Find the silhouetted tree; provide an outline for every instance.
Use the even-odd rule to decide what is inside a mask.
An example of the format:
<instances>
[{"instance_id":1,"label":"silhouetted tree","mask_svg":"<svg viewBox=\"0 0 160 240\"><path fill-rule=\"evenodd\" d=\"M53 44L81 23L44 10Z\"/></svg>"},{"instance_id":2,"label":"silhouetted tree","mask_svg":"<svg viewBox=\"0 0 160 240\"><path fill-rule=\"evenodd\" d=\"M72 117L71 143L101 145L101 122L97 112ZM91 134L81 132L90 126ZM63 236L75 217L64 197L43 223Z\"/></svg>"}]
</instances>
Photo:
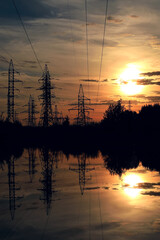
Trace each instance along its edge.
<instances>
[{"instance_id":1,"label":"silhouetted tree","mask_svg":"<svg viewBox=\"0 0 160 240\"><path fill-rule=\"evenodd\" d=\"M121 114L123 113L125 109L123 105L122 106L122 101L120 100L118 100L117 103L113 104L110 104L107 110L105 111L104 116L102 121L102 125L106 125L108 123L114 123L118 122L121 118Z\"/></svg>"},{"instance_id":2,"label":"silhouetted tree","mask_svg":"<svg viewBox=\"0 0 160 240\"><path fill-rule=\"evenodd\" d=\"M64 127L65 126L69 126L70 125L69 118L67 115L63 122Z\"/></svg>"},{"instance_id":3,"label":"silhouetted tree","mask_svg":"<svg viewBox=\"0 0 160 240\"><path fill-rule=\"evenodd\" d=\"M158 127L160 122L160 106L159 104L156 104L152 105L146 105L142 107L139 113L139 118L142 124L145 125L152 127Z\"/></svg>"}]
</instances>

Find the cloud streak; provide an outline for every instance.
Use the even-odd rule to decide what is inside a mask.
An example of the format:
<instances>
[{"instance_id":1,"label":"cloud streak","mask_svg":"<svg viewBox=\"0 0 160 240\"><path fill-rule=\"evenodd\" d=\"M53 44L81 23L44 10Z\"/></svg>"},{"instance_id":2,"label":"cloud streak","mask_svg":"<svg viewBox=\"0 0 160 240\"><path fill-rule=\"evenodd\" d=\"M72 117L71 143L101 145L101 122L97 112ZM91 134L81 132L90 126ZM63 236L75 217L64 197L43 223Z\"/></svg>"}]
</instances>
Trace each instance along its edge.
<instances>
[{"instance_id":1,"label":"cloud streak","mask_svg":"<svg viewBox=\"0 0 160 240\"><path fill-rule=\"evenodd\" d=\"M155 76L160 76L160 71L154 71L152 72L148 72L140 74L143 76L150 76L148 77Z\"/></svg>"}]
</instances>

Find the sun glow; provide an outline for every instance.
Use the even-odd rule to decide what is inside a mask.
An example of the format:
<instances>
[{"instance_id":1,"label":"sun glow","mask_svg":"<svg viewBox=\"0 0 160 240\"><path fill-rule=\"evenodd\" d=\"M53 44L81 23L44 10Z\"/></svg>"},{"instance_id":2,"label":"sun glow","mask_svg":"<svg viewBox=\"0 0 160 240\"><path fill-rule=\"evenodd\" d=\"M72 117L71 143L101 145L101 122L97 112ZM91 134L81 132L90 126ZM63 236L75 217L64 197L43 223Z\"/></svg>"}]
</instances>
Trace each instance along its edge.
<instances>
[{"instance_id":1,"label":"sun glow","mask_svg":"<svg viewBox=\"0 0 160 240\"><path fill-rule=\"evenodd\" d=\"M137 84L137 81L143 78L140 76L140 72L138 68L135 64L128 64L126 69L124 71L120 76L119 81L120 87L122 92L127 95L132 95L140 93L143 90L144 86L142 85Z\"/></svg>"},{"instance_id":2,"label":"sun glow","mask_svg":"<svg viewBox=\"0 0 160 240\"><path fill-rule=\"evenodd\" d=\"M124 188L125 193L129 196L133 198L135 198L140 194L141 190L142 189L136 188L138 185L138 183L142 183L143 182L141 178L139 178L141 177L135 174L128 174L130 175L126 175L123 180L123 183L125 187Z\"/></svg>"}]
</instances>

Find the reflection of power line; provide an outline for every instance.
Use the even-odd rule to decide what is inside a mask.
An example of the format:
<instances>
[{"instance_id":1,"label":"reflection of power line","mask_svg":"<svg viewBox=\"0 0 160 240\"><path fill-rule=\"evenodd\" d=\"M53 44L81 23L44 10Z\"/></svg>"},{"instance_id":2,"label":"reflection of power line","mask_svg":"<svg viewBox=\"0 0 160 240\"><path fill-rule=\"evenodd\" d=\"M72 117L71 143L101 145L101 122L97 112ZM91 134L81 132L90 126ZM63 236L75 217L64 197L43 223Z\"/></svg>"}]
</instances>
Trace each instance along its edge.
<instances>
[{"instance_id":1,"label":"reflection of power line","mask_svg":"<svg viewBox=\"0 0 160 240\"><path fill-rule=\"evenodd\" d=\"M86 155L87 154L83 153L79 155L78 158L78 168L71 168L70 166L69 170L79 173L79 183L81 194L82 196L84 193L85 186L86 180L86 172L88 172L94 170L94 168L87 168L88 165L90 165L86 163Z\"/></svg>"},{"instance_id":2,"label":"reflection of power line","mask_svg":"<svg viewBox=\"0 0 160 240\"><path fill-rule=\"evenodd\" d=\"M54 172L53 169L53 159L54 159L53 155L49 150L47 147L45 147L41 149L40 156L42 168L42 179L40 179L40 181L42 184L42 188L38 190L41 190L43 194L43 196L39 199L43 201L46 206L46 210L48 216L49 212L49 211L51 207L52 197L52 193L56 191L53 191L52 188L52 182L53 184L52 176Z\"/></svg>"},{"instance_id":3,"label":"reflection of power line","mask_svg":"<svg viewBox=\"0 0 160 240\"><path fill-rule=\"evenodd\" d=\"M11 219L14 220L14 218L16 207L16 199L19 199L23 197L16 197L16 190L20 190L20 188L16 188L15 183L15 167L14 163L15 159L13 156L9 159L8 164L8 177L9 193L9 208L11 216Z\"/></svg>"},{"instance_id":4,"label":"reflection of power line","mask_svg":"<svg viewBox=\"0 0 160 240\"><path fill-rule=\"evenodd\" d=\"M90 103L90 99L84 96L83 88L82 84L80 84L78 96L78 103L74 108L70 109L69 110L69 111L74 110L78 111L78 116L74 119L76 120L78 125L86 125L86 123L88 123L91 118L89 116L90 111L94 109L91 108L86 106L86 101L89 101Z\"/></svg>"}]
</instances>

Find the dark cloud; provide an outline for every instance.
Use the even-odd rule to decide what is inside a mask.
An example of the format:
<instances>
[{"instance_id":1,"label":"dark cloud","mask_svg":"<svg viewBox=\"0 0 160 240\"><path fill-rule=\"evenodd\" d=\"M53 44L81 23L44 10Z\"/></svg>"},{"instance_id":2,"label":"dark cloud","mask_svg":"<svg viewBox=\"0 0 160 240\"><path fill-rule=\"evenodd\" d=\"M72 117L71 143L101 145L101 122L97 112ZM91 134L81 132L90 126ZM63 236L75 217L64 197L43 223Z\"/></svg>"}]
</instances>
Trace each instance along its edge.
<instances>
[{"instance_id":1,"label":"dark cloud","mask_svg":"<svg viewBox=\"0 0 160 240\"><path fill-rule=\"evenodd\" d=\"M14 79L16 80L13 82L17 82L18 84L18 82L23 83L23 81L18 79Z\"/></svg>"},{"instance_id":2,"label":"dark cloud","mask_svg":"<svg viewBox=\"0 0 160 240\"><path fill-rule=\"evenodd\" d=\"M157 79L152 79L148 78L150 79L144 78L142 79L133 79L132 81L134 82L138 85L158 85L159 86L160 85L160 81L157 81ZM128 84L128 81L121 81L121 84Z\"/></svg>"},{"instance_id":3,"label":"dark cloud","mask_svg":"<svg viewBox=\"0 0 160 240\"><path fill-rule=\"evenodd\" d=\"M85 190L96 190L101 188L99 187L87 187L89 188L85 188Z\"/></svg>"},{"instance_id":4,"label":"dark cloud","mask_svg":"<svg viewBox=\"0 0 160 240\"><path fill-rule=\"evenodd\" d=\"M24 89L34 89L34 87L30 87L30 86L27 87L28 86L24 87Z\"/></svg>"},{"instance_id":5,"label":"dark cloud","mask_svg":"<svg viewBox=\"0 0 160 240\"><path fill-rule=\"evenodd\" d=\"M80 81L87 82L108 82L108 79L101 80L101 81L94 79L80 79Z\"/></svg>"},{"instance_id":6,"label":"dark cloud","mask_svg":"<svg viewBox=\"0 0 160 240\"><path fill-rule=\"evenodd\" d=\"M105 42L105 46L108 47L116 47L120 44L118 42L111 40L106 40ZM100 46L102 46L102 40L90 40L90 43Z\"/></svg>"},{"instance_id":7,"label":"dark cloud","mask_svg":"<svg viewBox=\"0 0 160 240\"><path fill-rule=\"evenodd\" d=\"M37 66L37 62L36 61L26 60L22 62L25 64L33 64L31 65L35 64L34 65L36 64Z\"/></svg>"},{"instance_id":8,"label":"dark cloud","mask_svg":"<svg viewBox=\"0 0 160 240\"><path fill-rule=\"evenodd\" d=\"M138 183L138 185L133 188L147 189L155 189L155 185L160 185L156 183L149 183L146 182L142 183Z\"/></svg>"},{"instance_id":9,"label":"dark cloud","mask_svg":"<svg viewBox=\"0 0 160 240\"><path fill-rule=\"evenodd\" d=\"M123 22L123 20L121 19L116 18L112 16L108 16L107 19L108 21L112 23L119 24Z\"/></svg>"},{"instance_id":10,"label":"dark cloud","mask_svg":"<svg viewBox=\"0 0 160 240\"><path fill-rule=\"evenodd\" d=\"M120 190L117 188L112 188L112 190Z\"/></svg>"},{"instance_id":11,"label":"dark cloud","mask_svg":"<svg viewBox=\"0 0 160 240\"><path fill-rule=\"evenodd\" d=\"M7 58L1 55L0 56L0 62L3 63L9 63L7 59L5 59Z\"/></svg>"},{"instance_id":12,"label":"dark cloud","mask_svg":"<svg viewBox=\"0 0 160 240\"><path fill-rule=\"evenodd\" d=\"M32 3L29 1L14 0L20 13L23 19L30 19L43 18L58 17L58 13L61 11L56 8L57 7L52 7L50 6L42 0L32 0ZM4 18L4 23L9 23L13 24L13 19L17 20L16 12L13 4L12 1L0 1L0 7L1 25L3 21Z\"/></svg>"},{"instance_id":13,"label":"dark cloud","mask_svg":"<svg viewBox=\"0 0 160 240\"><path fill-rule=\"evenodd\" d=\"M139 18L139 16L135 15L130 15L131 18Z\"/></svg>"},{"instance_id":14,"label":"dark cloud","mask_svg":"<svg viewBox=\"0 0 160 240\"><path fill-rule=\"evenodd\" d=\"M109 187L102 187L104 188L102 189L109 190Z\"/></svg>"},{"instance_id":15,"label":"dark cloud","mask_svg":"<svg viewBox=\"0 0 160 240\"><path fill-rule=\"evenodd\" d=\"M146 98L146 95L142 94L135 94L137 95L132 95L132 97L139 98Z\"/></svg>"},{"instance_id":16,"label":"dark cloud","mask_svg":"<svg viewBox=\"0 0 160 240\"><path fill-rule=\"evenodd\" d=\"M144 79L146 78L142 79L135 80L138 85L160 85L160 81L155 81L155 79Z\"/></svg>"},{"instance_id":17,"label":"dark cloud","mask_svg":"<svg viewBox=\"0 0 160 240\"><path fill-rule=\"evenodd\" d=\"M160 96L146 96L148 97L144 97L150 102L154 102L155 103L160 102Z\"/></svg>"},{"instance_id":18,"label":"dark cloud","mask_svg":"<svg viewBox=\"0 0 160 240\"><path fill-rule=\"evenodd\" d=\"M152 92L158 95L160 95L160 91L154 91Z\"/></svg>"},{"instance_id":19,"label":"dark cloud","mask_svg":"<svg viewBox=\"0 0 160 240\"><path fill-rule=\"evenodd\" d=\"M54 89L62 90L64 88L54 86Z\"/></svg>"},{"instance_id":20,"label":"dark cloud","mask_svg":"<svg viewBox=\"0 0 160 240\"><path fill-rule=\"evenodd\" d=\"M87 82L100 82L98 80L92 79L80 79L80 81Z\"/></svg>"},{"instance_id":21,"label":"dark cloud","mask_svg":"<svg viewBox=\"0 0 160 240\"><path fill-rule=\"evenodd\" d=\"M160 71L155 71L151 72L148 72L140 74L143 76L150 76L148 77L155 76L159 76L160 75Z\"/></svg>"},{"instance_id":22,"label":"dark cloud","mask_svg":"<svg viewBox=\"0 0 160 240\"><path fill-rule=\"evenodd\" d=\"M152 96L147 96L142 94L139 94L131 96L133 97L146 100L147 101L142 103L147 103L145 102L150 103L155 103L160 102L160 96L154 96L156 95Z\"/></svg>"},{"instance_id":23,"label":"dark cloud","mask_svg":"<svg viewBox=\"0 0 160 240\"><path fill-rule=\"evenodd\" d=\"M8 87L2 86L0 86L0 89L8 89Z\"/></svg>"},{"instance_id":24,"label":"dark cloud","mask_svg":"<svg viewBox=\"0 0 160 240\"><path fill-rule=\"evenodd\" d=\"M149 171L146 169L141 169L137 170L133 170L130 172L135 173L140 173L145 174Z\"/></svg>"},{"instance_id":25,"label":"dark cloud","mask_svg":"<svg viewBox=\"0 0 160 240\"><path fill-rule=\"evenodd\" d=\"M96 106L101 105L105 105L110 106L108 105L116 103L116 101L110 100L105 100L103 101L94 103L90 103L90 105L96 105L94 106L98 105Z\"/></svg>"},{"instance_id":26,"label":"dark cloud","mask_svg":"<svg viewBox=\"0 0 160 240\"><path fill-rule=\"evenodd\" d=\"M127 100L122 100L122 104L128 105L129 103L129 101ZM140 102L136 100L132 100L131 103L132 104L136 105Z\"/></svg>"},{"instance_id":27,"label":"dark cloud","mask_svg":"<svg viewBox=\"0 0 160 240\"><path fill-rule=\"evenodd\" d=\"M105 222L103 223L103 227L106 231L107 230L119 227L122 225L123 225L123 223L114 221L110 221L112 222ZM101 225L95 225L93 226L95 230L101 230Z\"/></svg>"},{"instance_id":28,"label":"dark cloud","mask_svg":"<svg viewBox=\"0 0 160 240\"><path fill-rule=\"evenodd\" d=\"M146 195L155 196L160 196L160 192L150 191L148 192L143 192L142 195Z\"/></svg>"},{"instance_id":29,"label":"dark cloud","mask_svg":"<svg viewBox=\"0 0 160 240\"><path fill-rule=\"evenodd\" d=\"M108 82L108 79L105 79L100 82Z\"/></svg>"},{"instance_id":30,"label":"dark cloud","mask_svg":"<svg viewBox=\"0 0 160 240\"><path fill-rule=\"evenodd\" d=\"M1 72L0 75L3 76L8 76L8 73L6 72Z\"/></svg>"}]
</instances>

